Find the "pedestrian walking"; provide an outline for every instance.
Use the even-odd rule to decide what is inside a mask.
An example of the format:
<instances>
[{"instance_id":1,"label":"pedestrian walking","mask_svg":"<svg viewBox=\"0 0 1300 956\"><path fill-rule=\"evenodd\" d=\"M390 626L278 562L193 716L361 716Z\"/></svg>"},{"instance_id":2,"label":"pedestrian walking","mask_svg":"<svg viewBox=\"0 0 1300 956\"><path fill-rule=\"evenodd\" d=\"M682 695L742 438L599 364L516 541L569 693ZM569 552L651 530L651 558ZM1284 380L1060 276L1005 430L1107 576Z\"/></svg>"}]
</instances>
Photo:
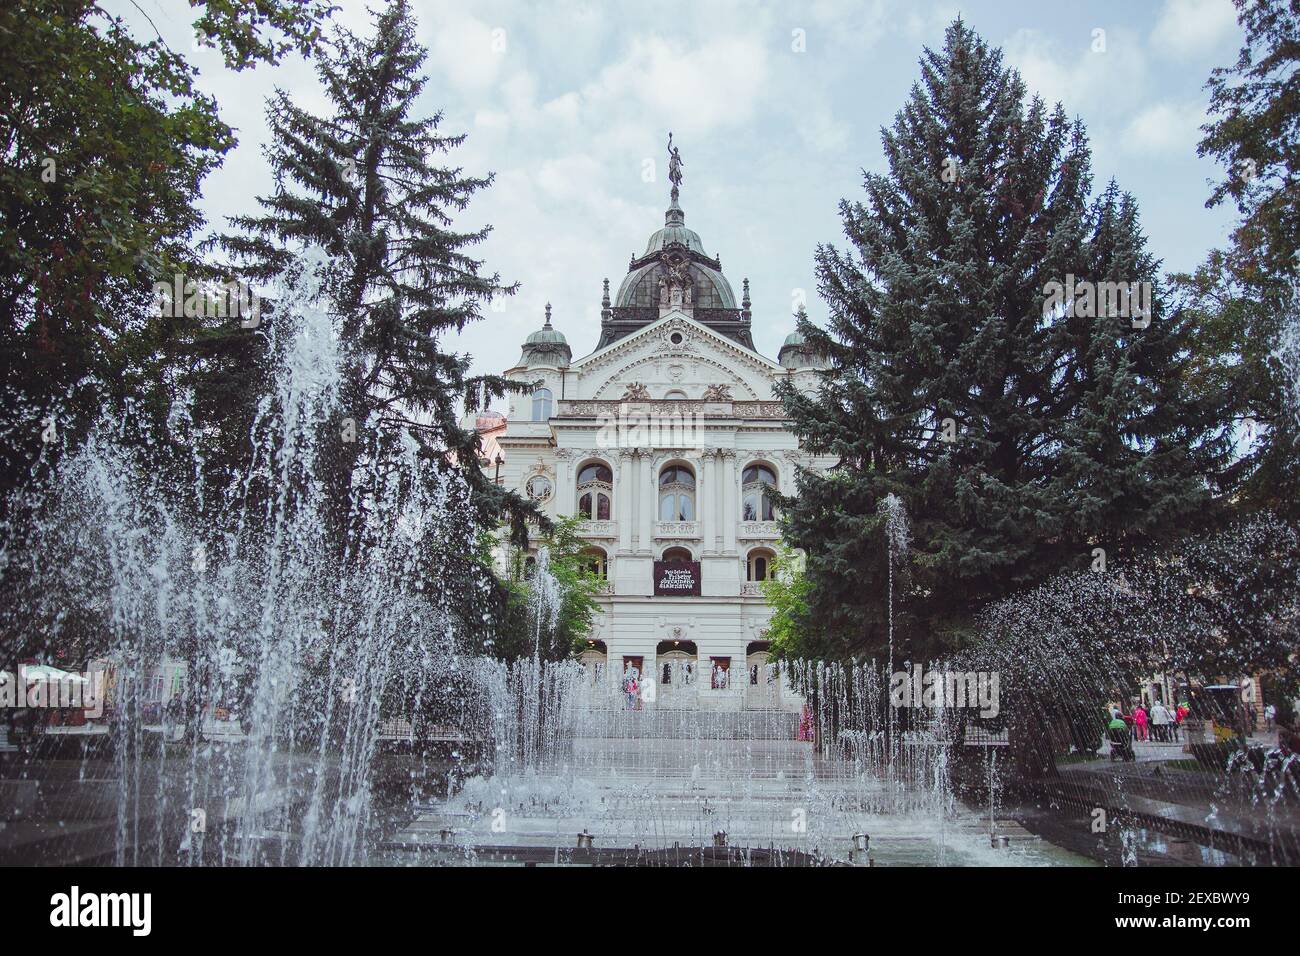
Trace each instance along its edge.
<instances>
[{"instance_id":1,"label":"pedestrian walking","mask_svg":"<svg viewBox=\"0 0 1300 956\"><path fill-rule=\"evenodd\" d=\"M1171 722L1171 716L1167 708L1160 701L1156 701L1152 708L1151 715L1152 732L1154 740L1161 743L1169 743L1169 726Z\"/></svg>"}]
</instances>

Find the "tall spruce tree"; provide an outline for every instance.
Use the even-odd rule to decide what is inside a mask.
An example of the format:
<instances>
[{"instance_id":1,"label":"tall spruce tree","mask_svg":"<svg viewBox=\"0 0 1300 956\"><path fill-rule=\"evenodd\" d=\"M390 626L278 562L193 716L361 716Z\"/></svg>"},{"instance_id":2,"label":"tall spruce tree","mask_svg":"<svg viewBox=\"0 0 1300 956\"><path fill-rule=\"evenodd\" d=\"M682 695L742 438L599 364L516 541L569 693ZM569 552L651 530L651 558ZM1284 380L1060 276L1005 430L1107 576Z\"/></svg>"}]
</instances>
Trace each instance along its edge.
<instances>
[{"instance_id":1,"label":"tall spruce tree","mask_svg":"<svg viewBox=\"0 0 1300 956\"><path fill-rule=\"evenodd\" d=\"M440 114L419 118L415 106L427 79L420 73L427 51L416 42L416 26L407 2L400 0L378 13L373 34L362 38L340 27L332 34L330 54L317 59L317 72L333 111L320 117L294 104L286 93L278 90L267 109L272 140L267 150L277 187L272 195L260 198L262 214L232 219L239 232L221 240L246 276L265 283L293 270L299 249L318 245L329 257L323 287L341 330L344 372L340 403L342 420L328 434L326 492L333 504L334 533L343 554L353 538L364 490L352 487L361 460L382 461L397 428L407 428L423 443L432 468L457 468L468 483L480 518L487 523L508 515L518 538L535 508L489 481L478 467L478 434L459 425L459 404L471 410L512 388L502 377L469 377L469 357L446 349L446 338L482 317L481 308L494 297L514 293L470 254L490 231L456 232L451 221L491 179L468 176L437 161L465 138L439 134Z\"/></svg>"},{"instance_id":2,"label":"tall spruce tree","mask_svg":"<svg viewBox=\"0 0 1300 956\"><path fill-rule=\"evenodd\" d=\"M881 647L886 633L887 552L879 502L893 492L911 514L912 556L894 571L896 622L902 653L925 654L951 644L979 606L1066 567L1088 567L1100 547L1110 558L1173 534L1206 513L1212 490L1198 474L1215 470L1227 448L1206 407L1191 406L1178 395L1189 329L1180 316L1166 315L1133 200L1112 186L1092 200L1089 149L1082 124L1028 96L1023 81L960 19L947 29L945 47L921 56L921 81L882 138L889 174L865 174L866 202L840 203L849 252L823 244L815 256L820 288L830 314L826 331L801 318L800 330L830 360L820 393L807 396L783 390L796 430L808 448L840 459L828 474L801 473L796 500L787 502L790 542L808 553L809 602L828 637L805 653L856 653ZM1103 281L1150 294L1144 315L1142 294L1127 297Z\"/></svg>"}]
</instances>

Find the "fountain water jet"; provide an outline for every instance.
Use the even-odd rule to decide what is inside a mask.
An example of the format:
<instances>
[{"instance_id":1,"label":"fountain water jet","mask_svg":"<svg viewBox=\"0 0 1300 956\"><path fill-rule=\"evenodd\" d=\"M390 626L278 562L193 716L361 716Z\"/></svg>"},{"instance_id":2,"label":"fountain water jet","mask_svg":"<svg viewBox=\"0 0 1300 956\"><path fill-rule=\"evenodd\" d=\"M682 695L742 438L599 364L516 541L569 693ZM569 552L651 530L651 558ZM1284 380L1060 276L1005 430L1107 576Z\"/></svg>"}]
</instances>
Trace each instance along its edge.
<instances>
[{"instance_id":1,"label":"fountain water jet","mask_svg":"<svg viewBox=\"0 0 1300 956\"><path fill-rule=\"evenodd\" d=\"M88 619L102 623L106 637L94 649L113 677L109 743L117 782L114 863L256 864L260 863L339 864L359 861L371 815L374 762L382 719L397 698L417 712L457 667L457 634L444 592L431 587L438 548L467 548L475 531L463 482L427 454L408 430L387 432L384 453L359 455L348 503L357 537L343 554L329 538L323 479L328 432L339 426L343 358L335 322L318 300L324 253L311 249L273 297L284 306L267 332L276 367L272 388L257 407L250 466L231 477L223 502L205 502L200 490L177 488L150 459L153 448L136 449L117 441L117 423L105 418L33 495L40 503L31 540L21 549L0 544L0 568L22 587L13 605L30 621L48 622L47 643L57 647ZM150 686L169 660L183 664L186 694L157 700ZM182 395L168 419L174 440L200 445ZM353 422L362 440L378 422ZM191 473L201 475L204 463L196 450ZM398 683L414 692L394 695Z\"/></svg>"}]
</instances>

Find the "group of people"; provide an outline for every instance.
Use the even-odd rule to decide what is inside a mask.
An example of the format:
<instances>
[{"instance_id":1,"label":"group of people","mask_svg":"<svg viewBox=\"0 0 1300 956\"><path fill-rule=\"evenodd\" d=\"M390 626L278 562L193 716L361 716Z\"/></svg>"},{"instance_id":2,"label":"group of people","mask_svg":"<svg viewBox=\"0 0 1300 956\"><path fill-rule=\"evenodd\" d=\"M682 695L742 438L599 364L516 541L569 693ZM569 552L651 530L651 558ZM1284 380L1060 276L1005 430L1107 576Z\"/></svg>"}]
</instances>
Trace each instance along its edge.
<instances>
[{"instance_id":1,"label":"group of people","mask_svg":"<svg viewBox=\"0 0 1300 956\"><path fill-rule=\"evenodd\" d=\"M1169 743L1177 742L1180 738L1181 726L1190 711L1185 702L1170 707L1158 700L1149 709L1141 702L1136 703L1131 713L1124 713L1119 706L1112 706L1108 728L1112 732L1117 729L1116 722L1121 720L1130 740Z\"/></svg>"},{"instance_id":2,"label":"group of people","mask_svg":"<svg viewBox=\"0 0 1300 956\"><path fill-rule=\"evenodd\" d=\"M641 692L640 673L639 669L633 665L625 666L622 684L622 688L627 710L641 710Z\"/></svg>"}]
</instances>

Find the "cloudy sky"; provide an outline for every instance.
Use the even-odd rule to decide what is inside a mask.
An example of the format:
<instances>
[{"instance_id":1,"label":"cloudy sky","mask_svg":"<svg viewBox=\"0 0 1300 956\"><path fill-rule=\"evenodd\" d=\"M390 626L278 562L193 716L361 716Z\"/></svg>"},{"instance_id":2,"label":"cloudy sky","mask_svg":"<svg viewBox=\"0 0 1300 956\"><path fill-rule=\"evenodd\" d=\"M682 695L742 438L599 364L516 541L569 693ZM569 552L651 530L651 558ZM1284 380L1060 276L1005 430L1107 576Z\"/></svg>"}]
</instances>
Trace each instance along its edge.
<instances>
[{"instance_id":1,"label":"cloudy sky","mask_svg":"<svg viewBox=\"0 0 1300 956\"><path fill-rule=\"evenodd\" d=\"M710 253L718 255L738 295L742 277L751 279L756 346L772 357L792 325L792 301L804 294L814 321L826 313L817 295L811 260L816 243L842 239L835 206L842 197L861 197L861 170L883 171L879 132L896 114L918 74L917 59L924 46L941 47L944 28L958 14L1006 55L1032 88L1084 121L1092 138L1097 186L1112 177L1139 199L1152 250L1170 271L1191 268L1229 233L1233 212L1203 206L1219 167L1195 156L1210 69L1233 61L1242 38L1229 0L1151 0L1079 3L1075 0L858 0L626 3L416 0L430 80L422 101L428 112L444 111L444 131L470 134L454 160L471 173L497 176L457 224L468 228L491 222L496 230L481 250L489 268L521 291L454 345L473 355L478 371L499 371L515 363L523 337L540 326L547 300L577 357L595 347L603 277L616 285L662 220L668 191L664 145L670 129L686 163L681 206ZM263 100L278 85L308 109L325 110L315 74L301 59L232 75L213 51L200 49L191 56L241 142L206 184L203 206L212 221L252 208L253 196L268 191ZM139 5L174 48L192 48L186 0L112 0L104 5L150 36ZM339 0L337 19L358 32L369 22L363 0Z\"/></svg>"}]
</instances>

